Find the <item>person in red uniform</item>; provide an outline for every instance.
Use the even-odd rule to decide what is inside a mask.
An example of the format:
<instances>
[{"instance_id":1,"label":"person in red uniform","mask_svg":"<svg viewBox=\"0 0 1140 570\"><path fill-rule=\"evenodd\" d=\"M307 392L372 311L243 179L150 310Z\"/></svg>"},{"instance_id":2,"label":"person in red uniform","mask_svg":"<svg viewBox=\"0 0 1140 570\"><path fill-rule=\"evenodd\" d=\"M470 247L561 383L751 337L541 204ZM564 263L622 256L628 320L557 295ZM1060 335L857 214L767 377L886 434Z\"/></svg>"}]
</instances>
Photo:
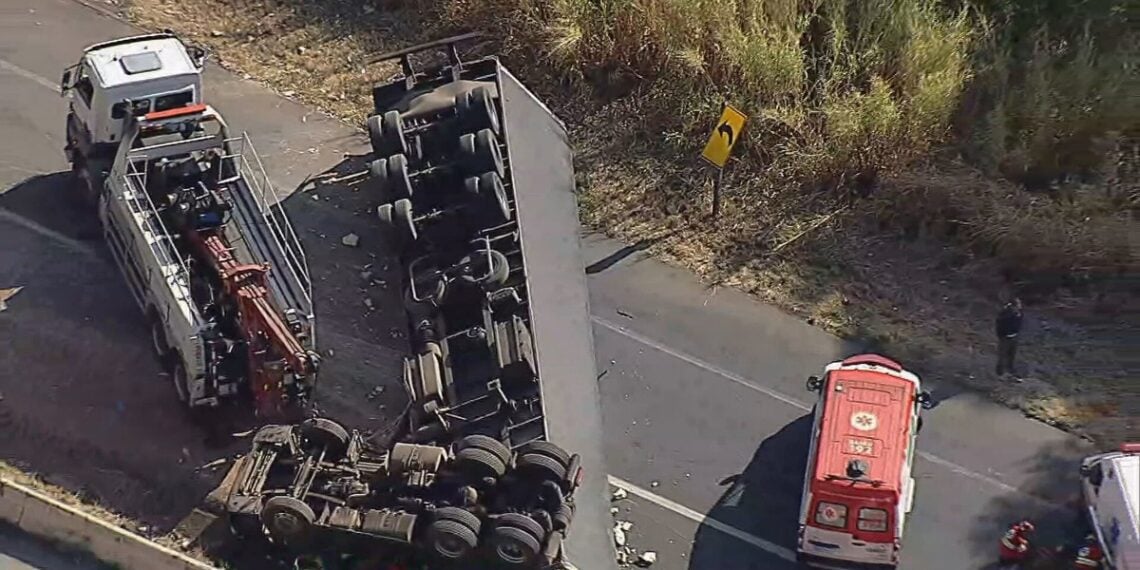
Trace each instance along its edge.
<instances>
[{"instance_id":1,"label":"person in red uniform","mask_svg":"<svg viewBox=\"0 0 1140 570\"><path fill-rule=\"evenodd\" d=\"M1074 559L1073 568L1079 570L1101 570L1104 554L1095 536L1090 534L1085 537L1084 544L1077 549Z\"/></svg>"},{"instance_id":2,"label":"person in red uniform","mask_svg":"<svg viewBox=\"0 0 1140 570\"><path fill-rule=\"evenodd\" d=\"M1034 525L1027 519L1010 526L1000 541L999 556L999 565L1004 568L1018 567L1030 557L1030 544L1029 537L1035 530Z\"/></svg>"}]
</instances>

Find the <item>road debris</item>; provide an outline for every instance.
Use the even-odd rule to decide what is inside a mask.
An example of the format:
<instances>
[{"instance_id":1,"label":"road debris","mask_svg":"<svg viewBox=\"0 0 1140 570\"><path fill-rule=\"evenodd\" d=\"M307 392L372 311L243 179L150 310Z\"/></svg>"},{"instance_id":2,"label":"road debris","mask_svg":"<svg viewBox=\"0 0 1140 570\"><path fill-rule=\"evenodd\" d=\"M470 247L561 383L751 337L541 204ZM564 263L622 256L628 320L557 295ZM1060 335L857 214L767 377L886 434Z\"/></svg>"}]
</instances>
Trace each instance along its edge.
<instances>
[{"instance_id":1,"label":"road debris","mask_svg":"<svg viewBox=\"0 0 1140 570\"><path fill-rule=\"evenodd\" d=\"M20 286L18 287L0 289L0 312L7 310L7 301L12 298L24 288Z\"/></svg>"},{"instance_id":2,"label":"road debris","mask_svg":"<svg viewBox=\"0 0 1140 570\"><path fill-rule=\"evenodd\" d=\"M359 236L354 233L349 233L341 238L341 243L348 247L357 247L359 244Z\"/></svg>"},{"instance_id":3,"label":"road debris","mask_svg":"<svg viewBox=\"0 0 1140 570\"><path fill-rule=\"evenodd\" d=\"M223 457L206 463L200 466L197 470L202 471L207 470L211 470L216 468L228 462L228 458Z\"/></svg>"},{"instance_id":4,"label":"road debris","mask_svg":"<svg viewBox=\"0 0 1140 570\"><path fill-rule=\"evenodd\" d=\"M370 310L374 309L373 302L370 298L366 298L363 300L363 304Z\"/></svg>"},{"instance_id":5,"label":"road debris","mask_svg":"<svg viewBox=\"0 0 1140 570\"><path fill-rule=\"evenodd\" d=\"M653 551L646 551L638 557L637 565L641 567L647 567L653 565L657 560L657 553Z\"/></svg>"},{"instance_id":6,"label":"road debris","mask_svg":"<svg viewBox=\"0 0 1140 570\"><path fill-rule=\"evenodd\" d=\"M615 545L619 547L625 547L627 539L625 533L622 528L620 523L616 524L613 530Z\"/></svg>"},{"instance_id":7,"label":"road debris","mask_svg":"<svg viewBox=\"0 0 1140 570\"><path fill-rule=\"evenodd\" d=\"M628 492L622 488L618 488L613 491L612 497L612 501L619 501L628 498Z\"/></svg>"}]
</instances>

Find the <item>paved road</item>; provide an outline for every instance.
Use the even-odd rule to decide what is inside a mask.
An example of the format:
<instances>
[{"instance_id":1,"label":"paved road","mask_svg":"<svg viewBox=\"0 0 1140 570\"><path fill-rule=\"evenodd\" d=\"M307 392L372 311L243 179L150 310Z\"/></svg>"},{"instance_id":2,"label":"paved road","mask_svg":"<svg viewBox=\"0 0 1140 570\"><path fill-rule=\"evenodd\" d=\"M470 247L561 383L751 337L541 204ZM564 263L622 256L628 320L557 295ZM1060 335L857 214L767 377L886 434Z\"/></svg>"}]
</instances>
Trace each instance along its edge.
<instances>
[{"instance_id":1,"label":"paved road","mask_svg":"<svg viewBox=\"0 0 1140 570\"><path fill-rule=\"evenodd\" d=\"M631 544L661 553L656 569L739 570L788 568L810 405L802 380L829 362L859 349L730 290L708 290L686 274L607 240L587 235L584 252L588 270L610 474L634 493L619 505L622 519L634 522ZM64 471L106 496L112 481L88 482L105 469L124 471L140 482L177 489L174 483L203 485L203 475L161 466L178 460L155 435L139 440L138 431L194 440L172 407L165 384L151 383L145 335L126 294L73 213L66 211L63 182L60 134L64 104L49 91L62 67L72 62L82 45L124 33L125 28L67 0L7 0L0 9L0 129L7 134L0 147L0 211L0 241L19 246L0 249L0 287L28 285L0 316L0 335L35 333L34 344L68 356L54 360L33 349L0 351L0 378L17 370L35 382L0 382L0 391L18 391L22 401L49 408L44 413L0 407L0 423L13 416L24 433L41 434L73 421L62 438L92 444L100 454L80 471L67 461L20 448L20 458L48 472ZM934 385L939 405L929 412L921 439L916 510L908 524L904 568L930 570L981 568L992 556L997 527L1026 513L1059 523L1065 518L1057 503L1071 495L1074 460L1086 451L1070 437L971 395ZM329 409L360 425L376 424L386 411L361 409L362 395L391 376L399 343L389 337L384 315L397 313L387 296L351 282L379 238L367 220L366 188L327 190L290 197L288 204L305 237L322 296L320 342L337 350L323 395ZM210 100L258 141L280 188L294 188L308 173L351 168L360 162L342 161L342 152L363 154L364 139L346 128L217 69L207 79ZM183 505L174 495L159 505L136 496L133 510L144 517ZM196 443L188 446L191 466L220 452ZM146 448L146 464L121 449L123 437ZM362 236L362 249L340 248L339 237L351 230ZM83 387L114 375L116 395ZM39 404L38 395L77 394L64 403ZM82 358L87 375L77 375L58 361ZM83 437L83 423L98 422L111 432ZM379 308L371 314L361 308L363 294L373 295ZM77 413L48 425L42 415ZM82 273L53 268L73 261ZM127 502L130 490L110 500ZM169 469L156 482L153 470ZM382 254L374 267L383 276Z\"/></svg>"},{"instance_id":2,"label":"paved road","mask_svg":"<svg viewBox=\"0 0 1140 570\"><path fill-rule=\"evenodd\" d=\"M106 566L97 562L89 556L72 553L63 553L20 531L6 526L0 526L0 570L106 570Z\"/></svg>"}]
</instances>

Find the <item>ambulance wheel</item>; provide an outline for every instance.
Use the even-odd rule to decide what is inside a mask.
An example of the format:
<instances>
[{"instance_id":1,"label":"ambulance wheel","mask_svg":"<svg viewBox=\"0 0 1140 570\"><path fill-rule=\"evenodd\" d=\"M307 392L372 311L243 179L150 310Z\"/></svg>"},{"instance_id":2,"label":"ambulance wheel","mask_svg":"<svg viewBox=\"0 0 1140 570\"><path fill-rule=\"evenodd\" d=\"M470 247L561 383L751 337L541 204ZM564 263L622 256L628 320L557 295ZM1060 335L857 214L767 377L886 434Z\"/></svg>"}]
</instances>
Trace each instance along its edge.
<instances>
[{"instance_id":1,"label":"ambulance wheel","mask_svg":"<svg viewBox=\"0 0 1140 570\"><path fill-rule=\"evenodd\" d=\"M463 509L455 507L444 507L436 510L434 514L434 519L428 529L427 536L430 548L435 555L446 560L459 560L465 558L477 547L479 534L481 529L481 522L477 516Z\"/></svg>"}]
</instances>

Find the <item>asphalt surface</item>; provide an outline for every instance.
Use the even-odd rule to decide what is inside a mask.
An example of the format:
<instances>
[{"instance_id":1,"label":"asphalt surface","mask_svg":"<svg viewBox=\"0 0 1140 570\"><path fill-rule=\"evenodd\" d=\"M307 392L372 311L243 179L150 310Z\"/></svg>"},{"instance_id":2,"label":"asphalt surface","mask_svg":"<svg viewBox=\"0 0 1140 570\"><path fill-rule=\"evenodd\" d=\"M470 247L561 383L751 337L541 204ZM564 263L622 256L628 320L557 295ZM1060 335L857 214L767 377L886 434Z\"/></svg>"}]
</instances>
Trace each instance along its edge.
<instances>
[{"instance_id":1,"label":"asphalt surface","mask_svg":"<svg viewBox=\"0 0 1140 570\"><path fill-rule=\"evenodd\" d=\"M107 570L106 566L95 561L88 555L73 553L66 553L20 531L6 526L0 526L0 570Z\"/></svg>"},{"instance_id":2,"label":"asphalt surface","mask_svg":"<svg viewBox=\"0 0 1140 570\"><path fill-rule=\"evenodd\" d=\"M660 553L654 569L741 570L789 568L806 442L805 416L811 404L802 381L828 363L860 349L734 291L706 288L687 273L648 259L634 249L592 235L582 238L587 269L609 475L633 486L630 498L616 503L619 519L633 522L629 544ZM212 476L191 467L231 451L205 446L177 409L152 364L141 319L93 235L84 230L83 213L68 209L61 135L65 105L51 90L59 73L89 43L129 33L128 28L69 0L8 0L0 6L0 162L0 288L25 286L0 316L0 349L0 427L11 427L35 445L0 440L0 454L91 492L134 516L159 520L194 501L192 490L208 488ZM904 569L959 570L984 567L992 560L999 529L1016 517L1036 516L1046 541L1069 519L1061 504L1075 494L1075 460L1089 451L1068 435L927 377L939 404L927 414L919 445L917 500L904 543ZM399 400L393 374L402 342L387 324L399 307L382 286L362 284L356 274L371 261L372 280L386 280L382 245L369 216L368 188L318 188L315 193L294 194L285 202L303 235L317 282L319 342L337 353L327 359L321 397L326 410L356 426L379 429ZM356 169L366 145L361 134L216 68L207 75L207 96L231 121L251 132L280 189L294 189L308 174ZM344 248L338 241L349 230L361 236L361 248ZM376 401L363 398L377 386L391 386ZM140 493L120 481L149 486L154 493ZM373 311L363 308L365 294L375 300ZM66 454L47 450L45 444L70 449Z\"/></svg>"}]
</instances>

